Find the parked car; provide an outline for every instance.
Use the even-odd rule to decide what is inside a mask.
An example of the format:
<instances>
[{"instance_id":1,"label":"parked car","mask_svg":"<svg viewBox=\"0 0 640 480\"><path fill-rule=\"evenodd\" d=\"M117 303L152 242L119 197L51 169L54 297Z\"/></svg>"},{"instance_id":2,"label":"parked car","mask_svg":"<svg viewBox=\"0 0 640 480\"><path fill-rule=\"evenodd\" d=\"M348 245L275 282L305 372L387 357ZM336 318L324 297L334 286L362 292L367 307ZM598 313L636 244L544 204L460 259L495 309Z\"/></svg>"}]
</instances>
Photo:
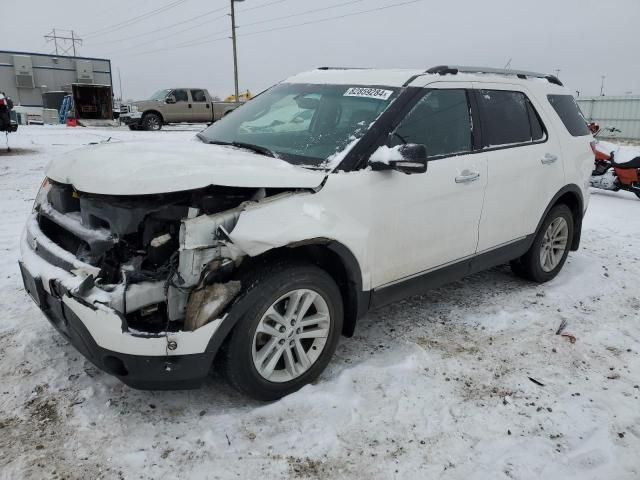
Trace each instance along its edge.
<instances>
[{"instance_id":1,"label":"parked car","mask_svg":"<svg viewBox=\"0 0 640 480\"><path fill-rule=\"evenodd\" d=\"M24 286L49 319L77 349L98 366L136 388L184 388L200 386L218 355L231 384L256 399L272 400L292 392L317 378L331 359L340 335L352 336L358 319L367 311L498 264L510 262L515 273L536 282L546 282L558 275L570 250L578 249L593 159L590 134L570 93L555 76L525 72L456 67L438 67L428 70L321 69L288 78L197 135L201 142L173 143L158 141L94 145L74 151L51 163L26 226L21 246Z\"/></svg>"},{"instance_id":2,"label":"parked car","mask_svg":"<svg viewBox=\"0 0 640 480\"><path fill-rule=\"evenodd\" d=\"M160 130L163 125L178 123L211 123L218 120L242 104L241 102L227 102L213 101L207 89L189 88L172 88L158 91L147 100L139 101L121 105L120 112L120 119L133 130L139 129L148 130Z\"/></svg>"},{"instance_id":3,"label":"parked car","mask_svg":"<svg viewBox=\"0 0 640 480\"><path fill-rule=\"evenodd\" d=\"M4 92L0 92L0 132L16 132L18 128L18 123L14 120L11 119L11 111L13 108L13 103L11 98L7 97Z\"/></svg>"}]
</instances>

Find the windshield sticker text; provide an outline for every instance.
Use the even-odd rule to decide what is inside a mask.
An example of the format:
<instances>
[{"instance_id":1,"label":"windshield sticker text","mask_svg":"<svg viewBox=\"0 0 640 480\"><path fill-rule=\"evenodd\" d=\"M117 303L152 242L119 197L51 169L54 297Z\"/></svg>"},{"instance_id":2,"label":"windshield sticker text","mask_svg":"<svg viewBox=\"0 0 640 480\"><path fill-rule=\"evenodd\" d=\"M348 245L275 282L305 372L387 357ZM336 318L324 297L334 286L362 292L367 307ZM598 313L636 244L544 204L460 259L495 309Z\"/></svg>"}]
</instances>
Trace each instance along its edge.
<instances>
[{"instance_id":1,"label":"windshield sticker text","mask_svg":"<svg viewBox=\"0 0 640 480\"><path fill-rule=\"evenodd\" d=\"M344 96L374 98L382 100L386 100L392 95L393 91L389 90L382 89L370 88L352 87L347 90L344 94Z\"/></svg>"}]
</instances>

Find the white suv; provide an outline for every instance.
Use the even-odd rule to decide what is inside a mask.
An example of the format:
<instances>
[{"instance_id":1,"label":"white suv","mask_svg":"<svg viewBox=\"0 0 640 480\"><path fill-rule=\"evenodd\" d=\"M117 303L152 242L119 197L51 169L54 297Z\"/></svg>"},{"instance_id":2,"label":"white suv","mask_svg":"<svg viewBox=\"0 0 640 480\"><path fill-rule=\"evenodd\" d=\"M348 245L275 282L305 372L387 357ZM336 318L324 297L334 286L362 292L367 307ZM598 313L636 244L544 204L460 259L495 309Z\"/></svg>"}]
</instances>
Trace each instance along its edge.
<instances>
[{"instance_id":1,"label":"white suv","mask_svg":"<svg viewBox=\"0 0 640 480\"><path fill-rule=\"evenodd\" d=\"M188 388L198 386L206 377L217 354L231 383L246 394L265 400L279 398L315 379L329 362L341 334L351 337L358 318L373 308L508 261L516 273L539 283L552 279L562 267L569 251L578 248L593 157L590 134L573 98L556 77L528 72L444 66L424 71L321 68L286 79L197 135L200 141L185 143L142 142L96 145L74 151L50 165L23 235L21 266L25 287L52 323L94 364L136 388Z\"/></svg>"}]
</instances>

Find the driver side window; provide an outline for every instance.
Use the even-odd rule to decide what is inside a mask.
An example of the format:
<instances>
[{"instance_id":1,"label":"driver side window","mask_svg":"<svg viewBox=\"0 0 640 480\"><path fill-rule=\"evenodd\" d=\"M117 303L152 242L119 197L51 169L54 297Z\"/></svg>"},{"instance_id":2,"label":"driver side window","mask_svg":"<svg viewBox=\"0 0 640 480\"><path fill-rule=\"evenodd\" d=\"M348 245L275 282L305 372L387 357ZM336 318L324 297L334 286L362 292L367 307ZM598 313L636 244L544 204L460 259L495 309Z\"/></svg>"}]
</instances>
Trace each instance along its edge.
<instances>
[{"instance_id":1,"label":"driver side window","mask_svg":"<svg viewBox=\"0 0 640 480\"><path fill-rule=\"evenodd\" d=\"M172 94L175 99L176 102L187 102L189 101L187 92L188 91L179 89L173 91Z\"/></svg>"},{"instance_id":2,"label":"driver side window","mask_svg":"<svg viewBox=\"0 0 640 480\"><path fill-rule=\"evenodd\" d=\"M393 133L392 146L408 143L426 145L427 152L429 157L452 155L470 152L472 148L472 139L471 120L466 91L462 89L438 89L427 92L423 97L407 115Z\"/></svg>"}]
</instances>

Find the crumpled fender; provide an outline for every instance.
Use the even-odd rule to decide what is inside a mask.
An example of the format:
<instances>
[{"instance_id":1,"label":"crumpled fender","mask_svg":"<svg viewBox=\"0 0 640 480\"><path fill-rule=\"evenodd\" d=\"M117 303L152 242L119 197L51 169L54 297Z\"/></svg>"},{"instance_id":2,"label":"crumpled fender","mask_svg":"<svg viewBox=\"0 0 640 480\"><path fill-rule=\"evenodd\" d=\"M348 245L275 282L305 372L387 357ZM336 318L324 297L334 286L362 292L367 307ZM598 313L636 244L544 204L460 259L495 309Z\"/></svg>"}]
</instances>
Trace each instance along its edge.
<instances>
[{"instance_id":1,"label":"crumpled fender","mask_svg":"<svg viewBox=\"0 0 640 480\"><path fill-rule=\"evenodd\" d=\"M370 264L368 234L372 210L368 198L353 193L367 191L362 183L367 181L363 171L346 174L332 174L323 188L316 192L303 192L270 201L260 202L249 206L241 213L235 226L228 236L234 245L250 256L256 256L273 249L317 238L333 240L347 247L358 262L362 273L362 287L367 291L370 287L370 274L368 268Z\"/></svg>"}]
</instances>

